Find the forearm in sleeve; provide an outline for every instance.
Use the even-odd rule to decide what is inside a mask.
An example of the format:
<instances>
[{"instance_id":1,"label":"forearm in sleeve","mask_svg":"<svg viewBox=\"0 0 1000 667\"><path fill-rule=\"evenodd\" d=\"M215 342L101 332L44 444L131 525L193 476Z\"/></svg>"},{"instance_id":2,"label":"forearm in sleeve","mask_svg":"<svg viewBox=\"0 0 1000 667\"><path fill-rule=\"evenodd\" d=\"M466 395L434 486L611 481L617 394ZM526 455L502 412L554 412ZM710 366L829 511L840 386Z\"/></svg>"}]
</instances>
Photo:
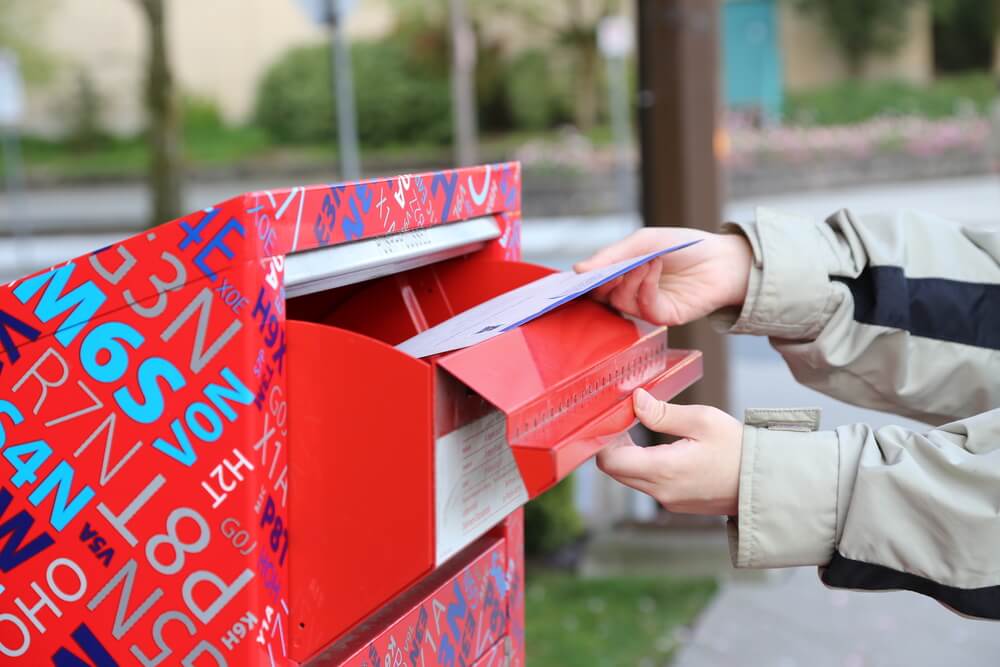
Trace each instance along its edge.
<instances>
[{"instance_id":1,"label":"forearm in sleeve","mask_svg":"<svg viewBox=\"0 0 1000 667\"><path fill-rule=\"evenodd\" d=\"M738 517L729 522L734 564L739 567L820 566L823 581L830 586L859 589L907 589L928 595L959 611L972 616L1000 619L1000 408L920 434L896 426L875 430L863 425L846 426L833 431L807 432L817 421L808 411L748 411L744 437Z\"/></svg>"},{"instance_id":2,"label":"forearm in sleeve","mask_svg":"<svg viewBox=\"0 0 1000 667\"><path fill-rule=\"evenodd\" d=\"M739 313L719 313L714 317L725 331L768 335L798 381L826 394L857 405L894 412L935 424L969 416L1000 406L1000 229L967 228L940 218L905 211L883 216L856 216L844 210L822 222L796 218L761 208L753 222L728 227L747 235L755 256L746 303Z\"/></svg>"}]
</instances>

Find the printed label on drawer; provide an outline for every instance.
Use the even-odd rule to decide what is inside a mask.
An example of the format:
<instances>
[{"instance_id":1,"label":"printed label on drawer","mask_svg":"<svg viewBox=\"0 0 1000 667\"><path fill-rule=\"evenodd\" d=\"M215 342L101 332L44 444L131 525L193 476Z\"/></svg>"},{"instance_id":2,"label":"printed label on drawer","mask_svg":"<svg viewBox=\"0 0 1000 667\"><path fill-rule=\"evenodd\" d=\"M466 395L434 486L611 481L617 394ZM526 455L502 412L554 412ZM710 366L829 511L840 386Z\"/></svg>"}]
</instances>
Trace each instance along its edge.
<instances>
[{"instance_id":1,"label":"printed label on drawer","mask_svg":"<svg viewBox=\"0 0 1000 667\"><path fill-rule=\"evenodd\" d=\"M505 417L500 411L494 411L436 440L435 453L436 487L436 561L439 565L480 536L504 517L526 502L528 495L510 448L507 443Z\"/></svg>"}]
</instances>

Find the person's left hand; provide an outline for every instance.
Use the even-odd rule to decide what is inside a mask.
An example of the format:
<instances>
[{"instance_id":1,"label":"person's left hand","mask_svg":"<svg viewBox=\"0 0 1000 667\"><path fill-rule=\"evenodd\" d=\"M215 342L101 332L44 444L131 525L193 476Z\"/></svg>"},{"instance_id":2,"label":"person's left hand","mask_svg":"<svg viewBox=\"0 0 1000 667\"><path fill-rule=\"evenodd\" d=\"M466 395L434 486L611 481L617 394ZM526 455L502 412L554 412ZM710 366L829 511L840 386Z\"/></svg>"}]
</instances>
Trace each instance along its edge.
<instances>
[{"instance_id":1,"label":"person's left hand","mask_svg":"<svg viewBox=\"0 0 1000 667\"><path fill-rule=\"evenodd\" d=\"M743 428L740 422L723 412L712 407L675 405L657 400L644 390L638 388L633 395L635 412L642 424L653 431L683 438L673 443L643 448L629 442L612 444L598 453L597 464L600 469L620 482L650 495L670 511L683 513L736 516L738 506L739 480Z\"/></svg>"}]
</instances>

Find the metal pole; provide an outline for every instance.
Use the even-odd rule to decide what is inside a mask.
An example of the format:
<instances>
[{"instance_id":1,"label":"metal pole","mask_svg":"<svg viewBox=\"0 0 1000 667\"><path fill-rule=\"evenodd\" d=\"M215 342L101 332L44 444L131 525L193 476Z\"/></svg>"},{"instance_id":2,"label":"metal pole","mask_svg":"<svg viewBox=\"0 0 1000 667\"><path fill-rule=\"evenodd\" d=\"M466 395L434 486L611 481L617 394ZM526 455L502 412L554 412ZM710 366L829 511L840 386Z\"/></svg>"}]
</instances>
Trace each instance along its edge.
<instances>
[{"instance_id":1,"label":"metal pole","mask_svg":"<svg viewBox=\"0 0 1000 667\"><path fill-rule=\"evenodd\" d=\"M627 64L624 56L608 56L605 58L607 69L610 117L613 137L616 149L616 163L615 168L621 211L627 214L632 214L637 204L633 192L633 166L631 162L630 149L632 141L629 113L630 101L628 97Z\"/></svg>"},{"instance_id":2,"label":"metal pole","mask_svg":"<svg viewBox=\"0 0 1000 667\"><path fill-rule=\"evenodd\" d=\"M341 161L342 179L353 180L360 177L360 164L351 59L347 37L343 29L338 0L330 0L331 54L337 112L339 150Z\"/></svg>"},{"instance_id":3,"label":"metal pole","mask_svg":"<svg viewBox=\"0 0 1000 667\"><path fill-rule=\"evenodd\" d=\"M644 223L648 226L685 226L715 231L722 217L720 172L714 149L719 113L719 0L639 0L639 39L642 200ZM728 408L726 341L714 332L706 321L670 330L671 346L695 348L704 351L705 372L703 380L682 396L683 401Z\"/></svg>"},{"instance_id":4,"label":"metal pole","mask_svg":"<svg viewBox=\"0 0 1000 667\"><path fill-rule=\"evenodd\" d=\"M476 164L477 160L477 129L474 76L475 58L475 37L468 25L465 13L464 0L449 0L452 41L452 71L451 84L456 146L456 161L459 166Z\"/></svg>"}]
</instances>

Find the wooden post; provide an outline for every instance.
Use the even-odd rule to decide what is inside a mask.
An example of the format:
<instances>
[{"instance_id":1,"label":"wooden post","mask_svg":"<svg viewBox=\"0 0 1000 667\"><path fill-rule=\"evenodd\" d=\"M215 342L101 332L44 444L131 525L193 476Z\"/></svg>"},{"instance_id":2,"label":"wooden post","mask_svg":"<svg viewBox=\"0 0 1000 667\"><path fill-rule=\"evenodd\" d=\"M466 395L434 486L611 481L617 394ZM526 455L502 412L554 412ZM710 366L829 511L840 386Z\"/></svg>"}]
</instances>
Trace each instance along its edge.
<instances>
[{"instance_id":1,"label":"wooden post","mask_svg":"<svg viewBox=\"0 0 1000 667\"><path fill-rule=\"evenodd\" d=\"M717 0L638 0L640 90L639 94L641 146L642 210L645 226L683 226L715 231L721 222L721 179L715 149L720 107L719 44L720 4ZM671 330L669 334L671 347L701 349L706 357L704 379L682 395L682 402L705 404L728 409L726 341L704 321Z\"/></svg>"}]
</instances>

